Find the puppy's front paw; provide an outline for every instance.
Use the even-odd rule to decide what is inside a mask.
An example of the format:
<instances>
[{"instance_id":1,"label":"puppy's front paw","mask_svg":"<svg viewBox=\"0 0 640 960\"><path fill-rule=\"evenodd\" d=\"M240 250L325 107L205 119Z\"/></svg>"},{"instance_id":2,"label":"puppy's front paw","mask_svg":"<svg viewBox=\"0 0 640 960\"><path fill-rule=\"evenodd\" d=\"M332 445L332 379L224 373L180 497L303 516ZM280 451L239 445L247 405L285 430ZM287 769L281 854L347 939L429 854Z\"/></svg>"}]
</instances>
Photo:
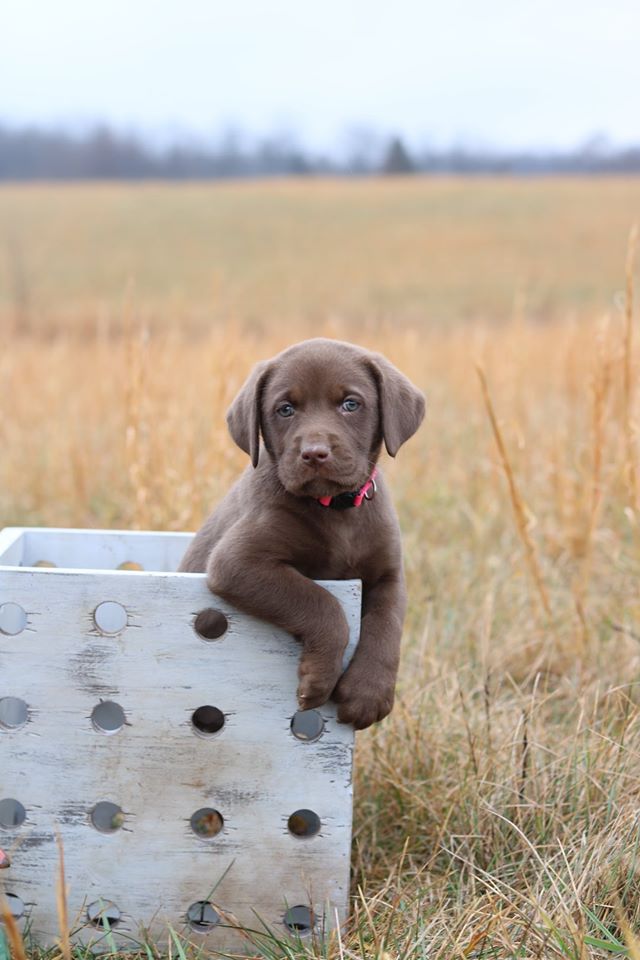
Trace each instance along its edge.
<instances>
[{"instance_id":1,"label":"puppy's front paw","mask_svg":"<svg viewBox=\"0 0 640 960\"><path fill-rule=\"evenodd\" d=\"M352 723L357 730L362 730L383 719L391 712L394 700L395 676L389 678L377 677L373 681L370 672L352 672L348 670L342 677L333 693L332 699L338 704L338 720L342 723Z\"/></svg>"},{"instance_id":2,"label":"puppy's front paw","mask_svg":"<svg viewBox=\"0 0 640 960\"><path fill-rule=\"evenodd\" d=\"M332 665L324 662L318 663L317 658L303 655L301 659L298 672L299 676L299 683L297 693L297 697L300 709L304 710L319 707L328 701L340 676L341 668L341 660Z\"/></svg>"}]
</instances>

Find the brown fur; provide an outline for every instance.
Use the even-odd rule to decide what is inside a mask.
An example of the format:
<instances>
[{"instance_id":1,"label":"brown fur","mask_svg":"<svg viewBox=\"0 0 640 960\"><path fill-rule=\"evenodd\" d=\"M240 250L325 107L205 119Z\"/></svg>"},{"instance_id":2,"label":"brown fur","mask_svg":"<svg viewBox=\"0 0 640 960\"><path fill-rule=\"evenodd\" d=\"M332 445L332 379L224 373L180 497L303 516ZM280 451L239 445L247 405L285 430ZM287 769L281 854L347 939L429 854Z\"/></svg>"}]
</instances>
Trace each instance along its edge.
<instances>
[{"instance_id":1,"label":"brown fur","mask_svg":"<svg viewBox=\"0 0 640 960\"><path fill-rule=\"evenodd\" d=\"M297 636L304 645L299 670L298 702L303 710L318 706L332 697L339 705L339 719L362 729L386 716L392 708L406 601L398 523L384 480L379 473L375 498L357 508L340 511L321 507L315 498L359 489L368 479L384 442L392 457L421 424L425 407L423 395L385 358L348 343L317 339L299 343L254 369L226 416L232 437L253 461L198 533L181 563L181 571L206 572L210 589L245 612L267 620ZM348 638L347 623L338 602L313 579L362 579L363 605L360 642L350 666L341 677L341 660ZM355 411L341 406L347 396L361 404Z\"/></svg>"}]
</instances>

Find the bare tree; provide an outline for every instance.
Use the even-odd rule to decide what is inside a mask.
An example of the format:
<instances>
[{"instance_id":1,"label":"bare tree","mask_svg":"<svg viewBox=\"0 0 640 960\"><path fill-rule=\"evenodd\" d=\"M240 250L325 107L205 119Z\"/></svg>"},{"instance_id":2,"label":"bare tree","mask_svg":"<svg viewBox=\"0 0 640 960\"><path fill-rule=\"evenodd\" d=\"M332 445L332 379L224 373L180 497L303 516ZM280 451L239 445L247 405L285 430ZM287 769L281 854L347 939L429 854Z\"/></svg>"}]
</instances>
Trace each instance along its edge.
<instances>
[{"instance_id":1,"label":"bare tree","mask_svg":"<svg viewBox=\"0 0 640 960\"><path fill-rule=\"evenodd\" d=\"M405 145L399 136L394 136L389 142L382 166L382 172L389 175L405 175L415 172L415 165Z\"/></svg>"}]
</instances>

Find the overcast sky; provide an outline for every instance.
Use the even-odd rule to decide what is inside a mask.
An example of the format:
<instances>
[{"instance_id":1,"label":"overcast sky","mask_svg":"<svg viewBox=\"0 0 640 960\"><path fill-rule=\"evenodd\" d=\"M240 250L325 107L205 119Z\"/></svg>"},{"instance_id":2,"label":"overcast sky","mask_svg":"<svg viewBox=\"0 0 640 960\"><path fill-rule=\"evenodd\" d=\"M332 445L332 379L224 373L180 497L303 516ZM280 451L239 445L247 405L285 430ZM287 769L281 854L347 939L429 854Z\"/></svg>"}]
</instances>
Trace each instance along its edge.
<instances>
[{"instance_id":1,"label":"overcast sky","mask_svg":"<svg viewBox=\"0 0 640 960\"><path fill-rule=\"evenodd\" d=\"M7 0L0 0L0 120L80 123L100 119L147 131L192 130L206 135L233 123L257 135L284 129L296 131L304 144L333 147L348 127L357 125L403 133L411 142L441 145L459 141L506 146L571 146L598 132L618 143L640 142L640 0L412 0L230 0Z\"/></svg>"}]
</instances>

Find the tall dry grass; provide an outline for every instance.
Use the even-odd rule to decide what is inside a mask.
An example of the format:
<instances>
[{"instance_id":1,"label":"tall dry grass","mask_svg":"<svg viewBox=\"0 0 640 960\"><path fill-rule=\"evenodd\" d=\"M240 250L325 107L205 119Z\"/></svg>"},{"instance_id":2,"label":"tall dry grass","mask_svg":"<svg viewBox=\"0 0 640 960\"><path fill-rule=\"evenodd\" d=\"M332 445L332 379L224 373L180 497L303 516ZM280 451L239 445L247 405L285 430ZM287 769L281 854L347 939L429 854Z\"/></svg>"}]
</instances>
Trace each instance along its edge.
<instances>
[{"instance_id":1,"label":"tall dry grass","mask_svg":"<svg viewBox=\"0 0 640 960\"><path fill-rule=\"evenodd\" d=\"M393 958L546 957L598 958L635 955L640 924L640 560L637 499L638 343L634 330L632 241L626 263L627 292L618 307L570 311L545 323L521 301L502 324L459 319L448 326L414 322L408 317L361 328L357 339L386 354L428 392L428 422L393 462L384 461L402 519L410 600L396 710L388 721L357 737L352 924L332 944L290 948L290 955ZM0 521L6 523L195 529L246 463L225 432L224 411L254 361L290 343L293 327L229 322L202 329L150 323L132 288L112 325L15 334L0 355ZM334 317L298 321L295 334L354 335L353 326ZM624 242L620 239L616 290L625 284ZM281 944L261 945L267 956L285 950ZM261 187L265 206L279 188Z\"/></svg>"}]
</instances>

